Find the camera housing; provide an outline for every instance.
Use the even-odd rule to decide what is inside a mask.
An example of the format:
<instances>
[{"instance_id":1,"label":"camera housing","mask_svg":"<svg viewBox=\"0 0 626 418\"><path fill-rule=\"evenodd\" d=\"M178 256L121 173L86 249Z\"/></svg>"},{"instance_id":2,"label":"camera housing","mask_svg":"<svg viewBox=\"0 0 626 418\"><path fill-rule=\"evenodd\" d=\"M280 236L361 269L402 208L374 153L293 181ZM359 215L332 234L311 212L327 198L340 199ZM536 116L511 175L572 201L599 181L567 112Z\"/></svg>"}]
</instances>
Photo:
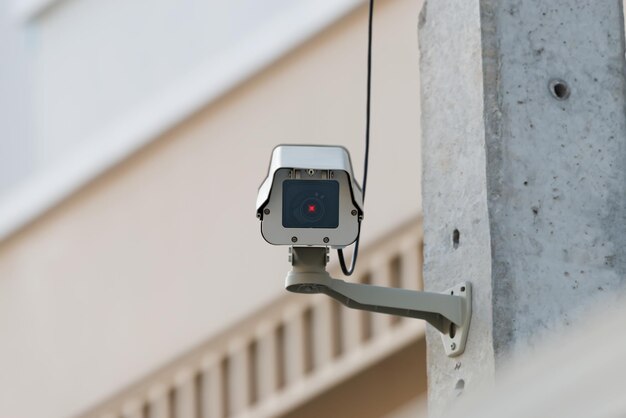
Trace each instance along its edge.
<instances>
[{"instance_id":1,"label":"camera housing","mask_svg":"<svg viewBox=\"0 0 626 418\"><path fill-rule=\"evenodd\" d=\"M268 175L259 189L256 206L257 217L261 220L261 234L268 243L276 245L307 246L328 246L340 248L350 245L358 238L360 223L363 217L361 189L354 179L349 153L344 147L337 146L287 145L279 145L273 149Z\"/></svg>"},{"instance_id":2,"label":"camera housing","mask_svg":"<svg viewBox=\"0 0 626 418\"><path fill-rule=\"evenodd\" d=\"M350 308L422 319L434 326L441 334L446 354L451 357L460 355L464 351L471 319L471 283L463 282L442 293L425 292L398 288L389 288L360 283L352 283L332 278L326 269L329 260L328 247L342 248L353 243L359 236L362 217L362 190L355 181L348 152L344 147L334 146L280 145L273 150L268 176L259 189L256 205L257 216L261 221L261 231L264 238L269 244L289 246L289 258L292 268L285 279L285 288L291 292L307 294L324 293Z\"/></svg>"}]
</instances>

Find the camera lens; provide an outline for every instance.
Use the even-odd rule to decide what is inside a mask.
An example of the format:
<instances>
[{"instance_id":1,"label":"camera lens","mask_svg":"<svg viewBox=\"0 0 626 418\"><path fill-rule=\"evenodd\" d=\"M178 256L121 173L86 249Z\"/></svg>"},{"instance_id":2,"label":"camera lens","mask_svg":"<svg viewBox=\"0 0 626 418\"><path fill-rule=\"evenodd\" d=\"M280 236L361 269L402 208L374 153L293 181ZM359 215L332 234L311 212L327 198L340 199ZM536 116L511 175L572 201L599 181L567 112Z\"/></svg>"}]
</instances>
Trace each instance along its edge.
<instances>
[{"instance_id":1,"label":"camera lens","mask_svg":"<svg viewBox=\"0 0 626 418\"><path fill-rule=\"evenodd\" d=\"M320 220L324 215L325 210L323 202L319 198L315 197L311 197L306 199L305 199L300 208L301 216L305 219L311 222L315 222Z\"/></svg>"},{"instance_id":2,"label":"camera lens","mask_svg":"<svg viewBox=\"0 0 626 418\"><path fill-rule=\"evenodd\" d=\"M283 183L283 216L282 223L285 228L337 228L339 219L339 185L337 181L331 180L285 180Z\"/></svg>"}]
</instances>

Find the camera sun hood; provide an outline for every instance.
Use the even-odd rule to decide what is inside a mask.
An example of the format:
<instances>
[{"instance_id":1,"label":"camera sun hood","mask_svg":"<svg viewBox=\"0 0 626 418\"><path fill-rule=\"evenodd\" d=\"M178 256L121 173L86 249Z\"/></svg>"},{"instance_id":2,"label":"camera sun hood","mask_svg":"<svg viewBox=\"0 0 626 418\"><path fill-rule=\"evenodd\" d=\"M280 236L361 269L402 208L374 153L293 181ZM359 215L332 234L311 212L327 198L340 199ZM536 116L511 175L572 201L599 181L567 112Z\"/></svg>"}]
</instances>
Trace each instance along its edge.
<instances>
[{"instance_id":1,"label":"camera sun hood","mask_svg":"<svg viewBox=\"0 0 626 418\"><path fill-rule=\"evenodd\" d=\"M263 219L263 210L270 197L274 176L279 169L307 169L331 171L342 171L346 172L350 181L352 201L359 212L359 219L363 219L363 205L362 190L354 178L349 152L343 146L303 145L278 145L273 150L268 174L259 189L256 204L257 218Z\"/></svg>"}]
</instances>

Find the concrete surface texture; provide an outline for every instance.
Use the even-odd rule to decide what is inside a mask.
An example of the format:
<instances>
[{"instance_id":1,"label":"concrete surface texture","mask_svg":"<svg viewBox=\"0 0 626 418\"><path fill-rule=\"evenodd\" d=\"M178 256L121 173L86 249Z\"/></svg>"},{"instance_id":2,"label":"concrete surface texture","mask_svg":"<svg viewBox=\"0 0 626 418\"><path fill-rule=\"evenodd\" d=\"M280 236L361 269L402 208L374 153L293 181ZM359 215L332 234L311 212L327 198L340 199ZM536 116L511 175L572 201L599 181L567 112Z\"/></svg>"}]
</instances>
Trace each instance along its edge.
<instances>
[{"instance_id":1,"label":"concrete surface texture","mask_svg":"<svg viewBox=\"0 0 626 418\"><path fill-rule=\"evenodd\" d=\"M571 326L593 305L613 300L624 286L626 220L626 133L624 69L624 27L622 2L481 0L475 1L426 2L420 20L423 156L423 198L425 237L425 287L440 291L466 279L474 283L474 311L466 353L455 359L445 357L438 333L431 329L428 335L430 411L438 416L456 395L473 387L492 383L495 375L510 359L523 357L531 347Z\"/></svg>"},{"instance_id":2,"label":"concrete surface texture","mask_svg":"<svg viewBox=\"0 0 626 418\"><path fill-rule=\"evenodd\" d=\"M530 358L511 362L499 373L498 386L493 390L469 393L459 402L455 404L447 418L489 418L496 417L519 418L526 417L610 418L626 416L626 398L624 394L623 378L626 373L626 364L622 361L626 346L626 338L622 335L615 335L614 330L621 328L626 318L626 306L623 301L617 309L596 309L576 327L569 328L564 337L542 345L534 350ZM611 334L610 343L604 344L597 341L609 341L606 336Z\"/></svg>"}]
</instances>

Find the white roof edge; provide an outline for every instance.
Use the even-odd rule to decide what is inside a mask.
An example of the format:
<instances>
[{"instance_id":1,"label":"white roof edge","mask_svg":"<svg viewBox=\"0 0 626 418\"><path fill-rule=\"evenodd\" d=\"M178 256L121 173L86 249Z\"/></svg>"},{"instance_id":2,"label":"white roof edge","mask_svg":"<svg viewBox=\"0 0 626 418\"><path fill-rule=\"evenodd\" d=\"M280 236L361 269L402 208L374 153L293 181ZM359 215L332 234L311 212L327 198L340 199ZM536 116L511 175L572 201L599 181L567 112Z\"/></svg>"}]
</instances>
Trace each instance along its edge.
<instances>
[{"instance_id":1,"label":"white roof edge","mask_svg":"<svg viewBox=\"0 0 626 418\"><path fill-rule=\"evenodd\" d=\"M59 164L36 173L5 194L0 201L0 243L72 195L98 176L104 173L173 127L259 72L359 6L365 0L338 0L333 3L323 3L298 9L285 18L287 25L273 27L278 30L261 32L252 37L254 42L243 43L232 49L216 65L214 61L203 64L194 72L153 100L138 108L110 129L102 132ZM61 0L34 0L30 3L50 5Z\"/></svg>"}]
</instances>

